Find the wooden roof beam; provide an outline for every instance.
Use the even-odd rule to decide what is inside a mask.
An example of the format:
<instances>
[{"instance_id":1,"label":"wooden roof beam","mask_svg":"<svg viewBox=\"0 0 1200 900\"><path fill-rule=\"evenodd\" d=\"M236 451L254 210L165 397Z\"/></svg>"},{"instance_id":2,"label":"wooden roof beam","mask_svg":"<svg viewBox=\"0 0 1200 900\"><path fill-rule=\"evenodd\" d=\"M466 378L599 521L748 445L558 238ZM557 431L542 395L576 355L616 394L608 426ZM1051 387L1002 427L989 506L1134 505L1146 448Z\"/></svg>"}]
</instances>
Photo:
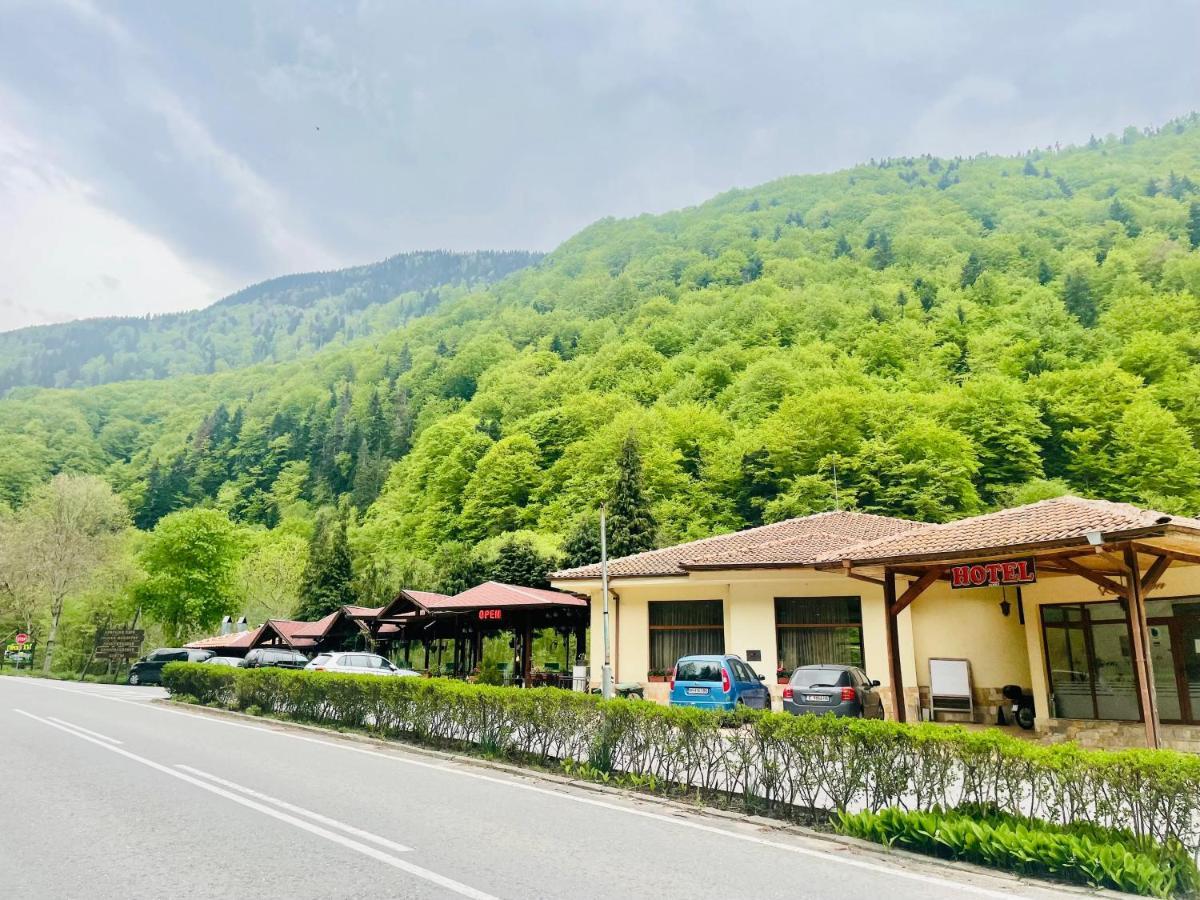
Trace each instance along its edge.
<instances>
[{"instance_id":1,"label":"wooden roof beam","mask_svg":"<svg viewBox=\"0 0 1200 900\"><path fill-rule=\"evenodd\" d=\"M1154 561L1141 579L1141 588L1143 595L1149 592L1153 589L1158 586L1159 580L1173 562L1171 554L1163 554L1156 557Z\"/></svg>"},{"instance_id":2,"label":"wooden roof beam","mask_svg":"<svg viewBox=\"0 0 1200 900\"><path fill-rule=\"evenodd\" d=\"M1130 599L1130 591L1126 586L1107 577L1099 574L1069 558L1060 558L1059 563L1074 574L1094 583L1108 591L1128 600Z\"/></svg>"},{"instance_id":3,"label":"wooden roof beam","mask_svg":"<svg viewBox=\"0 0 1200 900\"><path fill-rule=\"evenodd\" d=\"M901 594L891 609L891 614L895 616L905 609L935 582L942 577L946 567L940 565L929 568Z\"/></svg>"}]
</instances>

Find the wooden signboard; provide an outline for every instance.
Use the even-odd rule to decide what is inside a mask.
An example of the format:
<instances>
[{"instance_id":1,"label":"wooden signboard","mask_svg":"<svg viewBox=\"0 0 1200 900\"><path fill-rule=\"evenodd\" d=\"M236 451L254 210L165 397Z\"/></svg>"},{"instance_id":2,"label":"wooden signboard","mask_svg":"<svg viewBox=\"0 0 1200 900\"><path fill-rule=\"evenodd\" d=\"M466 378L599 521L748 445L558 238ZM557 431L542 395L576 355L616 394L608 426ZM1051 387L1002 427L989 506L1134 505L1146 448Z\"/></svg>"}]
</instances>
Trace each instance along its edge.
<instances>
[{"instance_id":1,"label":"wooden signboard","mask_svg":"<svg viewBox=\"0 0 1200 900\"><path fill-rule=\"evenodd\" d=\"M108 629L97 633L95 656L100 658L123 659L139 656L144 637L144 631L140 629Z\"/></svg>"}]
</instances>

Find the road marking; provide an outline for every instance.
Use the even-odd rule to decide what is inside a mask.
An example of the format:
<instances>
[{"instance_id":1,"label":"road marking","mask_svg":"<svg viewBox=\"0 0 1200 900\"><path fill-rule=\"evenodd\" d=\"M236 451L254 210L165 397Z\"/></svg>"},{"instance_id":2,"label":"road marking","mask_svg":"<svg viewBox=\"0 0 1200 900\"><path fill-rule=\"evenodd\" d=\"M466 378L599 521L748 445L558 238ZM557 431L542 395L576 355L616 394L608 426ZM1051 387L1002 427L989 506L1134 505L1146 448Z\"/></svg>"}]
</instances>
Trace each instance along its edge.
<instances>
[{"instance_id":1,"label":"road marking","mask_svg":"<svg viewBox=\"0 0 1200 900\"><path fill-rule=\"evenodd\" d=\"M342 830L359 838L391 849L397 852L412 852L411 848L337 820L246 787L184 764L177 764L175 768L261 801L266 802L295 814L304 816L328 826Z\"/></svg>"},{"instance_id":2,"label":"road marking","mask_svg":"<svg viewBox=\"0 0 1200 900\"><path fill-rule=\"evenodd\" d=\"M47 716L46 718L51 721L69 727L98 739L108 742L115 745L121 745L123 742L115 738L110 737L88 729L76 724L66 722L53 716Z\"/></svg>"},{"instance_id":3,"label":"road marking","mask_svg":"<svg viewBox=\"0 0 1200 900\"><path fill-rule=\"evenodd\" d=\"M386 753L354 745L346 741L333 741L297 734L281 728L269 728L140 701L94 694L30 680L35 685L90 696L100 696L105 700L231 727L271 734L295 740L361 754L535 793L721 836L727 838L764 846L876 873L907 879L975 895L1012 900L1012 891L1002 891L899 868L900 863L889 865L845 856L846 850L818 850L786 843L674 816L624 806L600 800L471 771L463 767L422 761L392 753ZM1054 890L1053 886L1039 887L1048 894ZM403 745L396 748L402 753Z\"/></svg>"},{"instance_id":4,"label":"road marking","mask_svg":"<svg viewBox=\"0 0 1200 900\"><path fill-rule=\"evenodd\" d=\"M209 792L330 841L440 886L459 895L477 900L498 900L498 898L373 847L238 794L92 737L67 725L60 724L14 707L14 712L71 735Z\"/></svg>"}]
</instances>

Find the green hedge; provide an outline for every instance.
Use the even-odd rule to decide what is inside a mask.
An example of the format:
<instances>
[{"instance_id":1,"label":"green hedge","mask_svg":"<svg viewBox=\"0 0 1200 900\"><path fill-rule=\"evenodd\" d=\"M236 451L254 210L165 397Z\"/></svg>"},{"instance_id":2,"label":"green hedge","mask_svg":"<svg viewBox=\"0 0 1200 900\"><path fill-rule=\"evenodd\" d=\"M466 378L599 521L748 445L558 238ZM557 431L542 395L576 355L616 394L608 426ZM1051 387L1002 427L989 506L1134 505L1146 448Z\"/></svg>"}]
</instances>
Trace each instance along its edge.
<instances>
[{"instance_id":1,"label":"green hedge","mask_svg":"<svg viewBox=\"0 0 1200 900\"><path fill-rule=\"evenodd\" d=\"M1127 830L1107 829L1082 822L1063 826L974 804L952 811L905 811L893 807L876 812L841 813L837 829L848 835L937 856L968 861L1023 874L1058 879L1158 897L1195 896L1200 888L1200 877L1190 854L1178 841L1159 842L1137 836Z\"/></svg>"},{"instance_id":2,"label":"green hedge","mask_svg":"<svg viewBox=\"0 0 1200 900\"><path fill-rule=\"evenodd\" d=\"M1069 744L1042 746L994 731L968 731L957 727L743 711L724 716L691 708L672 708L635 700L611 700L552 688L516 689L436 679L353 676L274 669L239 669L175 662L164 669L164 683L171 694L315 724L369 730L380 735L445 745L477 747L487 752L546 763L572 761L598 771L628 774L665 792L700 791L759 812L803 821L827 822L842 812L951 809L970 804L1065 825L1085 823L1164 843L1175 840L1195 855L1200 849L1200 757L1169 751L1086 751Z\"/></svg>"}]
</instances>

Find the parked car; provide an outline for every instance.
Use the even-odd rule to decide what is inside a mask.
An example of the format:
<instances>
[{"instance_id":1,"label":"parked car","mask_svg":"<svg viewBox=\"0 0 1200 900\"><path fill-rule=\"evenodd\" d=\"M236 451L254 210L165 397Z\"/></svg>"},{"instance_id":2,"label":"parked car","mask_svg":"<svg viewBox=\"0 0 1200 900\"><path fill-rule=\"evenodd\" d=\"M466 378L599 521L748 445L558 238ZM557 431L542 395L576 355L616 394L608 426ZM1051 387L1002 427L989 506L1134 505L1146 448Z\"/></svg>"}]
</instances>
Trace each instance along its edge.
<instances>
[{"instance_id":1,"label":"parked car","mask_svg":"<svg viewBox=\"0 0 1200 900\"><path fill-rule=\"evenodd\" d=\"M259 647L248 651L243 664L247 668L272 667L291 669L304 669L309 661L308 657L298 651L285 648L269 647Z\"/></svg>"},{"instance_id":2,"label":"parked car","mask_svg":"<svg viewBox=\"0 0 1200 900\"><path fill-rule=\"evenodd\" d=\"M783 692L783 710L795 715L807 713L883 719L884 715L882 700L877 689L881 682L868 679L861 669L850 665L820 664L799 667L793 673Z\"/></svg>"},{"instance_id":3,"label":"parked car","mask_svg":"<svg viewBox=\"0 0 1200 900\"><path fill-rule=\"evenodd\" d=\"M204 662L214 655L213 651L200 649L178 648L160 648L140 659L132 665L127 676L128 685L155 684L162 684L162 669L168 662Z\"/></svg>"},{"instance_id":4,"label":"parked car","mask_svg":"<svg viewBox=\"0 0 1200 900\"><path fill-rule=\"evenodd\" d=\"M408 669L399 668L380 655L361 652L350 652L323 653L316 656L305 668L310 671L324 671L349 674L365 674L389 676L420 677L418 672Z\"/></svg>"},{"instance_id":5,"label":"parked car","mask_svg":"<svg viewBox=\"0 0 1200 900\"><path fill-rule=\"evenodd\" d=\"M683 656L675 665L669 683L669 701L671 706L692 706L710 709L732 710L739 705L761 709L771 709L770 691L763 682L765 677L756 673L749 665L734 655Z\"/></svg>"},{"instance_id":6,"label":"parked car","mask_svg":"<svg viewBox=\"0 0 1200 900\"><path fill-rule=\"evenodd\" d=\"M217 665L221 665L229 667L245 667L246 663L245 658L225 656L214 656L204 661L206 664Z\"/></svg>"}]
</instances>

